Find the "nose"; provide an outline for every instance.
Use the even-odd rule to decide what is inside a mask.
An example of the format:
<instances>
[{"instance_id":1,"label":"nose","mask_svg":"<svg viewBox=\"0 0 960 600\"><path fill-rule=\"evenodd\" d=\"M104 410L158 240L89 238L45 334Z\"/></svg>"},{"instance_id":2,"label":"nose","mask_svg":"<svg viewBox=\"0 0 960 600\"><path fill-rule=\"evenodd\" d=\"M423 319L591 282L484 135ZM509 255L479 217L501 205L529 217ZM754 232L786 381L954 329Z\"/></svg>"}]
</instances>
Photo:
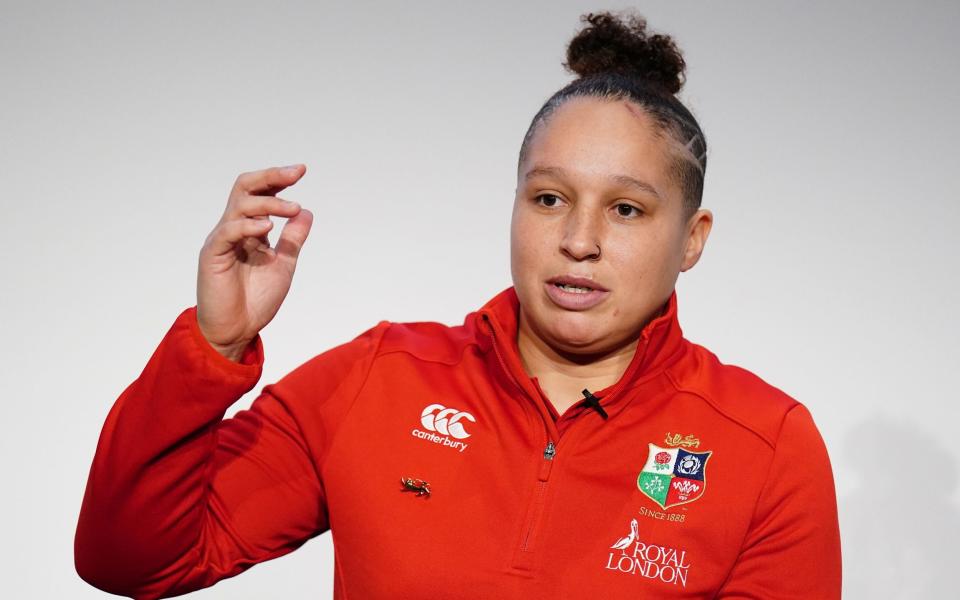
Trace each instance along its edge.
<instances>
[{"instance_id":1,"label":"nose","mask_svg":"<svg viewBox=\"0 0 960 600\"><path fill-rule=\"evenodd\" d=\"M601 254L600 237L601 219L581 205L569 212L564 224L564 233L560 247L561 252L577 261L590 260L595 261L599 259Z\"/></svg>"}]
</instances>

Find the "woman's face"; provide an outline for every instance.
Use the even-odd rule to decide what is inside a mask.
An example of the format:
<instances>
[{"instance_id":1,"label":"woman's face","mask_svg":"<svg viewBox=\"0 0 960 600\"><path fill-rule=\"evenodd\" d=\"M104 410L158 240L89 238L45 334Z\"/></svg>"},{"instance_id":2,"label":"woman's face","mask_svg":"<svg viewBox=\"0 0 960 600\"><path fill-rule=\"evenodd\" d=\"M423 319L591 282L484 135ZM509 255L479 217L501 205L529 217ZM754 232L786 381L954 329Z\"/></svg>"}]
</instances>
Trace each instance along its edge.
<instances>
[{"instance_id":1,"label":"woman's face","mask_svg":"<svg viewBox=\"0 0 960 600\"><path fill-rule=\"evenodd\" d=\"M655 137L650 118L633 103L577 97L564 103L541 125L529 143L526 160L520 166L511 226L511 266L513 282L521 305L521 322L554 350L576 354L606 354L635 341L642 327L669 298L679 273L692 267L698 260L713 220L710 212L702 209L688 219L684 219L681 191L669 172L668 140ZM592 279L595 292L562 291L552 280L565 277Z\"/></svg>"}]
</instances>

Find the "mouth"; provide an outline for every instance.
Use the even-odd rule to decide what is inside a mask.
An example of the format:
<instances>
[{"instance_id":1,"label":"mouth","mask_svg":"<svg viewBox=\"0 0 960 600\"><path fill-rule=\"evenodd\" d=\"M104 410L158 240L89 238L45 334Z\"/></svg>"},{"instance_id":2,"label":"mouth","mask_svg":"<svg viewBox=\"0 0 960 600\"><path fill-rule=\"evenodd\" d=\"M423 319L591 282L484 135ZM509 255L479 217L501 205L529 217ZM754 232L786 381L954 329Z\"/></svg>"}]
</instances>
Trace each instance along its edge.
<instances>
[{"instance_id":1,"label":"mouth","mask_svg":"<svg viewBox=\"0 0 960 600\"><path fill-rule=\"evenodd\" d=\"M608 290L592 279L568 276L561 276L545 281L546 295L559 307L567 310L580 311L589 309L601 303L609 294Z\"/></svg>"},{"instance_id":2,"label":"mouth","mask_svg":"<svg viewBox=\"0 0 960 600\"><path fill-rule=\"evenodd\" d=\"M586 287L569 285L569 284L554 283L555 286L567 292L585 294L594 291L592 288Z\"/></svg>"},{"instance_id":3,"label":"mouth","mask_svg":"<svg viewBox=\"0 0 960 600\"><path fill-rule=\"evenodd\" d=\"M609 291L593 279L581 277L569 276L558 276L547 280L547 283L555 286L566 292L573 293L589 293L594 291L605 292Z\"/></svg>"}]
</instances>

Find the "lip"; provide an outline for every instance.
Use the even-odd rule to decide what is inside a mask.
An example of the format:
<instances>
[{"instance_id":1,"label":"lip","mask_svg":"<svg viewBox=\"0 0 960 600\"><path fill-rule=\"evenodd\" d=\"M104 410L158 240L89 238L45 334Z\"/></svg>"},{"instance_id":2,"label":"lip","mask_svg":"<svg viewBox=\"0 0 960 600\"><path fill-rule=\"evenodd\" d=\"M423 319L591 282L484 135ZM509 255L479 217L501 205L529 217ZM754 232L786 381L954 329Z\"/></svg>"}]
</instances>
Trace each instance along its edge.
<instances>
[{"instance_id":1,"label":"lip","mask_svg":"<svg viewBox=\"0 0 960 600\"><path fill-rule=\"evenodd\" d=\"M556 305L567 310L580 311L587 310L599 304L609 295L609 291L590 279L562 276L548 280L544 284L546 293ZM593 291L582 293L565 291L555 284L559 283L589 287Z\"/></svg>"},{"instance_id":2,"label":"lip","mask_svg":"<svg viewBox=\"0 0 960 600\"><path fill-rule=\"evenodd\" d=\"M597 282L589 278L569 275L559 275L551 278L547 280L547 283L554 284L558 283L583 287L587 287L597 291L607 292L608 290Z\"/></svg>"}]
</instances>

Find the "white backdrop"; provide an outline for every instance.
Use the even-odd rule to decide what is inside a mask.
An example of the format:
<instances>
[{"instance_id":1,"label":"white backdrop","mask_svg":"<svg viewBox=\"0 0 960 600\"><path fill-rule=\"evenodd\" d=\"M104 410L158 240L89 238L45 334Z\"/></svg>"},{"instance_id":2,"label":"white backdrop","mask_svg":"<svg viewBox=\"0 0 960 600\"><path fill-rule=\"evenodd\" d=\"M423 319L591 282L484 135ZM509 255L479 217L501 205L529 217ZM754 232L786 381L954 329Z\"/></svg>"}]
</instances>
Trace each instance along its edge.
<instances>
[{"instance_id":1,"label":"white backdrop","mask_svg":"<svg viewBox=\"0 0 960 600\"><path fill-rule=\"evenodd\" d=\"M259 390L317 353L349 339L381 319L456 323L509 283L508 231L519 143L532 116L548 96L572 78L559 64L581 13L629 5L555 2L253 3L224 2L86 3L3 2L0 17L0 183L8 239L1 249L4 387L2 597L107 597L78 578L73 567L73 536L89 467L104 418L115 399L137 375L179 312L194 303L198 250L222 212L233 180L241 172L300 161L309 167L303 179L284 195L314 211L315 221L285 305L263 333L267 360L262 381L227 413L247 407ZM704 205L716 218L702 261L678 282L679 314L686 336L776 385L809 407L829 447L840 496L845 598L946 597L960 529L957 393L948 384L957 366L959 244L956 237L960 70L957 3L637 2L653 29L674 35L690 66L683 98L700 120L710 146ZM332 592L332 539L326 533L292 553L194 594L199 598L325 598Z\"/></svg>"}]
</instances>

